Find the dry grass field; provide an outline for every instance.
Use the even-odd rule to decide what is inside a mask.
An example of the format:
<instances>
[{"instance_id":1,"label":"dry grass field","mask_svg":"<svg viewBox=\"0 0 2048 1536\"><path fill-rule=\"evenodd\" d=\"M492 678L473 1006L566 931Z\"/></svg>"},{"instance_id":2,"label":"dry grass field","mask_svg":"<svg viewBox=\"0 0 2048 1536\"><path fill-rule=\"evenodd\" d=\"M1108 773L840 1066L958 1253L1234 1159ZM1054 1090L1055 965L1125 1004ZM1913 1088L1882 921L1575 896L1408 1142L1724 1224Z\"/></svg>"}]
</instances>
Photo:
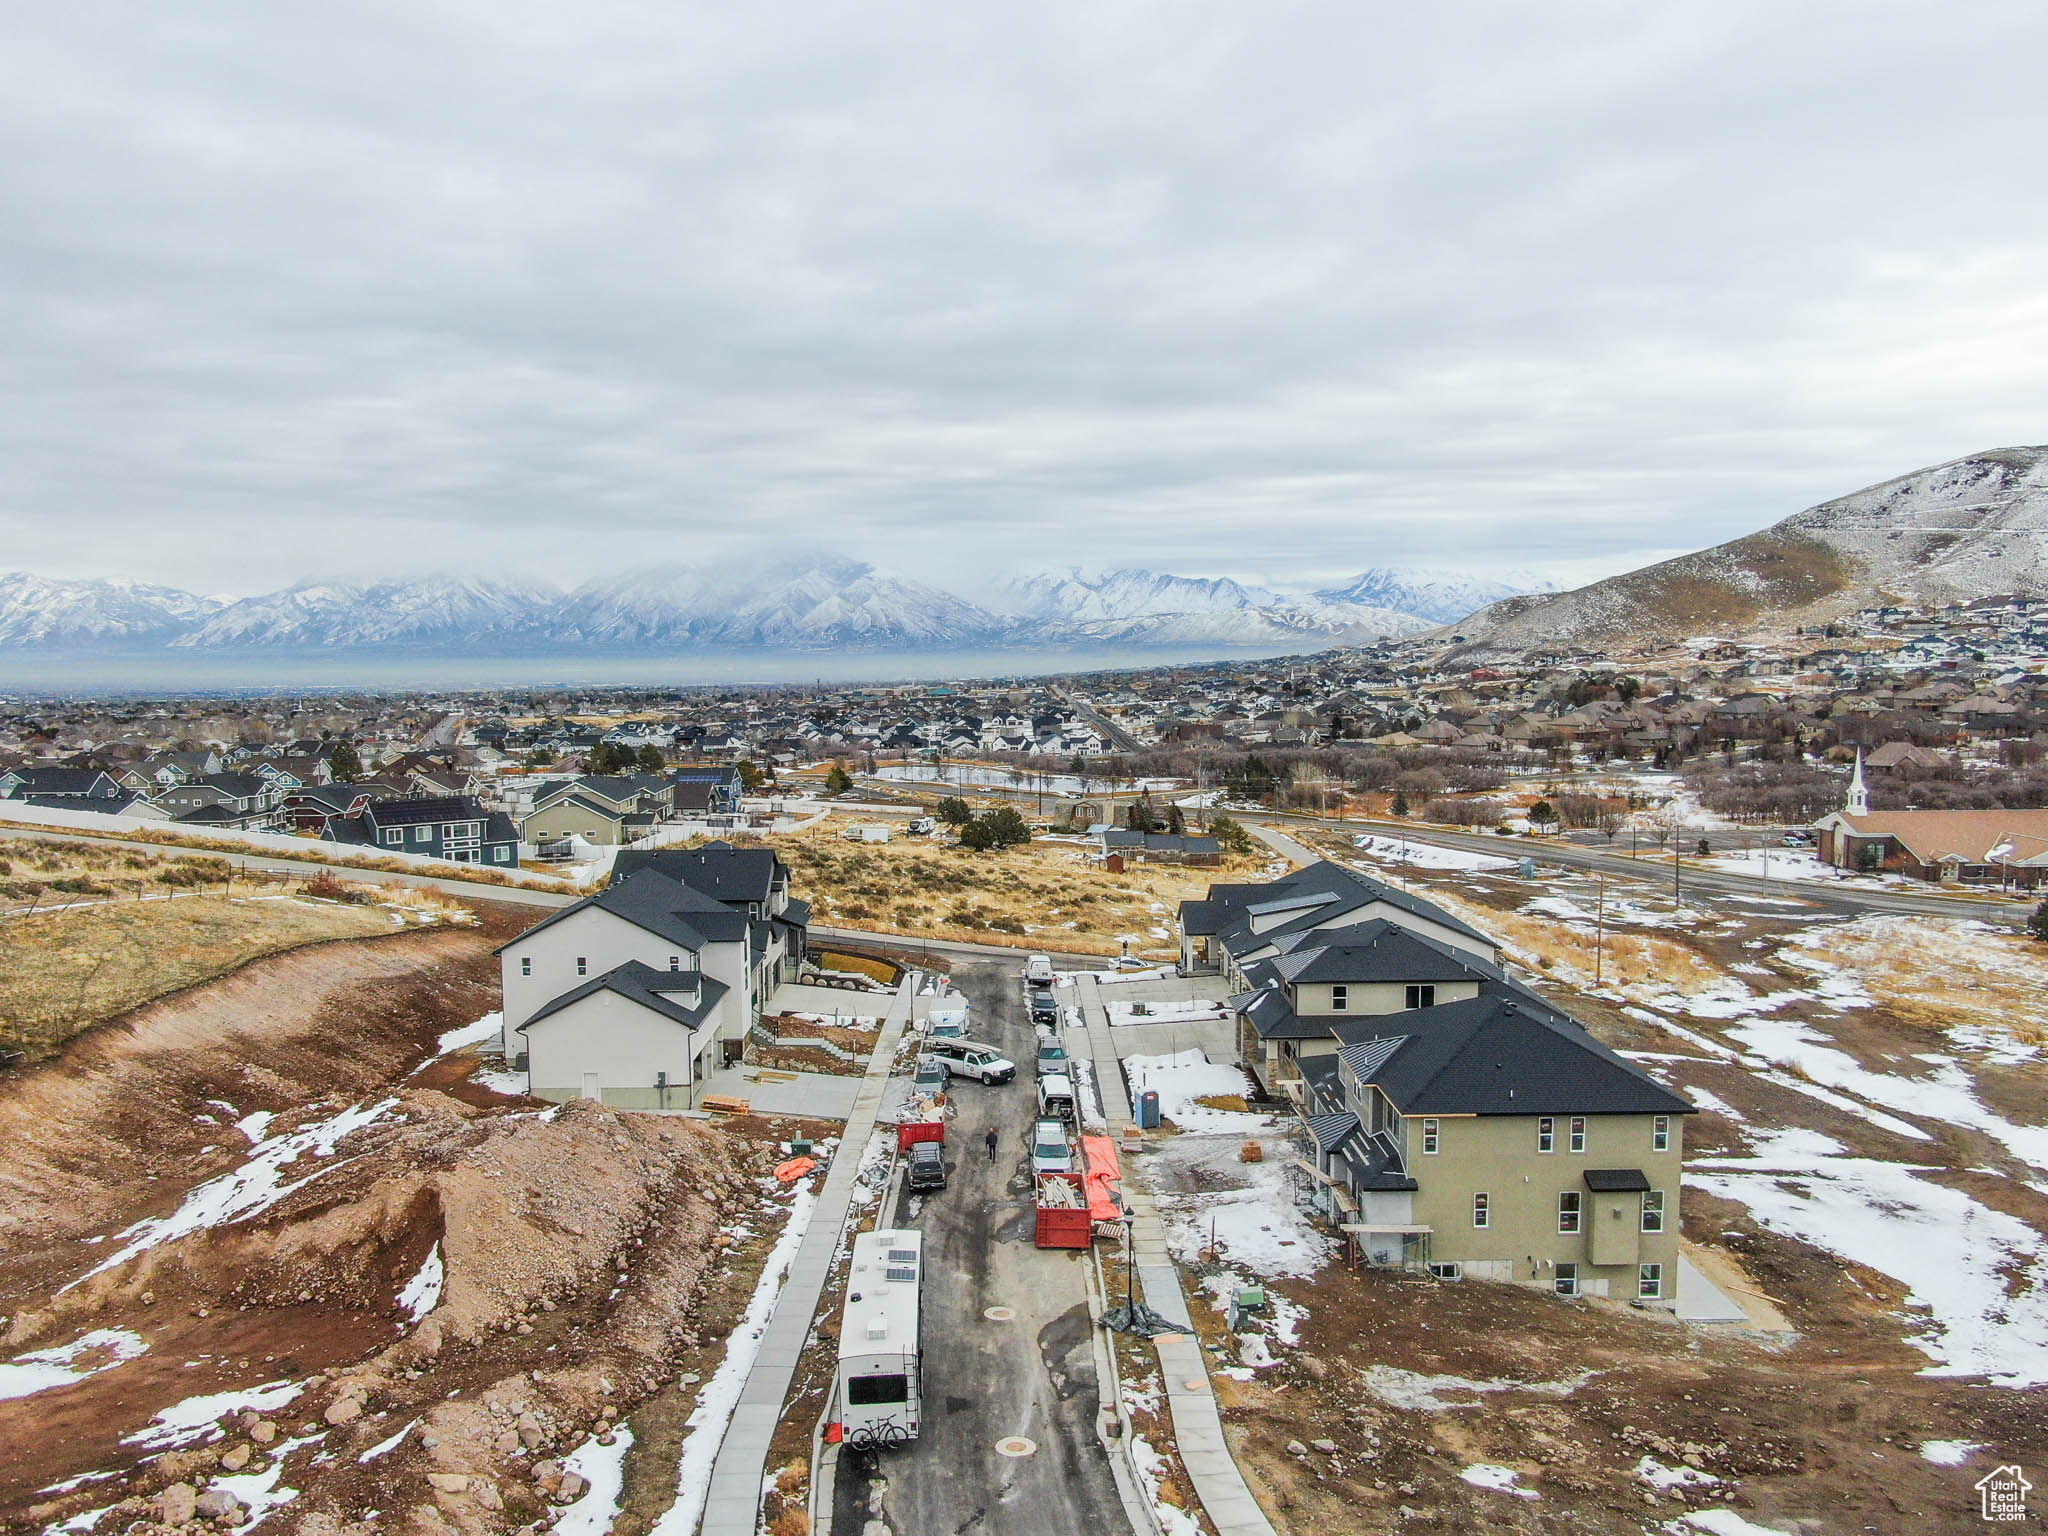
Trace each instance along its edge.
<instances>
[{"instance_id":1,"label":"dry grass field","mask_svg":"<svg viewBox=\"0 0 2048 1536\"><path fill-rule=\"evenodd\" d=\"M1796 967L1804 957L1853 972L1857 982L1896 1017L1941 1031L1960 1025L1979 1025L2000 1031L2025 1044L2048 1042L2048 999L2041 990L2048 954L2038 942L1975 923L1902 916L1869 916L1804 938L1791 955Z\"/></svg>"},{"instance_id":2,"label":"dry grass field","mask_svg":"<svg viewBox=\"0 0 2048 1536\"><path fill-rule=\"evenodd\" d=\"M397 922L392 909L350 902L305 898L294 884L253 884L217 858L170 858L147 852L68 843L10 843L0 849L0 1057L18 1053L32 1061L48 1055L81 1030L159 997L224 973L256 958L313 942L393 932ZM420 892L377 892L377 898L422 907Z\"/></svg>"},{"instance_id":3,"label":"dry grass field","mask_svg":"<svg viewBox=\"0 0 2048 1536\"><path fill-rule=\"evenodd\" d=\"M1263 856L1233 860L1213 869L1140 864L1115 875L1085 859L1089 846L1075 840L1044 839L1000 853L979 853L901 837L885 845L848 842L832 823L774 842L775 849L792 866L797 892L812 902L817 922L838 927L1013 947L1108 955L1120 953L1128 935L1131 954L1169 958L1178 951L1173 918L1180 900L1202 896L1212 882L1253 879L1271 862Z\"/></svg>"}]
</instances>

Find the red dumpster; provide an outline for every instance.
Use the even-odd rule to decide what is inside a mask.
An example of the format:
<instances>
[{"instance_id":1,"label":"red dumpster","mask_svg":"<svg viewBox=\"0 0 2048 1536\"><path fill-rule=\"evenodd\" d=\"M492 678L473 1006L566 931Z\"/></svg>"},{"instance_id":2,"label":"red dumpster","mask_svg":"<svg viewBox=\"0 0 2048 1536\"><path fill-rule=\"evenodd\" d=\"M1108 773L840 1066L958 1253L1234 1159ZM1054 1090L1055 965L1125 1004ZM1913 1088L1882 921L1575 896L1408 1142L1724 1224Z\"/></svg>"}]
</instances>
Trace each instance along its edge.
<instances>
[{"instance_id":1,"label":"red dumpster","mask_svg":"<svg viewBox=\"0 0 2048 1536\"><path fill-rule=\"evenodd\" d=\"M1045 1173L1037 1179L1035 1245L1042 1248L1087 1248L1092 1240L1092 1223L1083 1177L1077 1173Z\"/></svg>"},{"instance_id":2,"label":"red dumpster","mask_svg":"<svg viewBox=\"0 0 2048 1536\"><path fill-rule=\"evenodd\" d=\"M901 1122L898 1127L898 1139L899 1153L907 1152L911 1146L920 1142L933 1141L943 1144L945 1137L945 1126L943 1120Z\"/></svg>"}]
</instances>

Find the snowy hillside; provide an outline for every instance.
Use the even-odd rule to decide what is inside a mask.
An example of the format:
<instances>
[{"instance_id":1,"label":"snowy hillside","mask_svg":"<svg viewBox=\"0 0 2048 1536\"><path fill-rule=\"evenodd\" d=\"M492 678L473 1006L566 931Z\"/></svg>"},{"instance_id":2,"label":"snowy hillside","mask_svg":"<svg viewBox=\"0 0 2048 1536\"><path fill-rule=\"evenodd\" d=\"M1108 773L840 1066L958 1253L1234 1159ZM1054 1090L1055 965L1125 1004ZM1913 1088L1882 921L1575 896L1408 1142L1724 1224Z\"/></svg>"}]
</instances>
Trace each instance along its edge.
<instances>
[{"instance_id":1,"label":"snowy hillside","mask_svg":"<svg viewBox=\"0 0 2048 1536\"><path fill-rule=\"evenodd\" d=\"M1961 601L1996 595L2048 596L2048 447L2023 447L1976 454L1894 479L1798 513L1758 533L1562 594L1504 599L1457 626L1475 651L1508 651L1548 645L1680 638L1689 634L1815 623L1871 604Z\"/></svg>"},{"instance_id":2,"label":"snowy hillside","mask_svg":"<svg viewBox=\"0 0 2048 1536\"><path fill-rule=\"evenodd\" d=\"M1451 570L1377 566L1364 571L1339 586L1318 591L1314 598L1330 604L1360 604L1412 615L1436 624L1451 623L1502 599L1521 594L1553 590L1554 584L1536 576L1485 577Z\"/></svg>"},{"instance_id":3,"label":"snowy hillside","mask_svg":"<svg viewBox=\"0 0 2048 1536\"><path fill-rule=\"evenodd\" d=\"M230 604L170 644L184 649L235 646L308 647L464 644L525 638L537 633L555 599L550 594L483 581L430 576L418 581L390 581L364 585L309 583Z\"/></svg>"},{"instance_id":4,"label":"snowy hillside","mask_svg":"<svg viewBox=\"0 0 2048 1536\"><path fill-rule=\"evenodd\" d=\"M222 605L219 599L203 598L169 588L122 580L57 581L20 572L0 573L0 646L48 648L163 641L206 619Z\"/></svg>"},{"instance_id":5,"label":"snowy hillside","mask_svg":"<svg viewBox=\"0 0 2048 1536\"><path fill-rule=\"evenodd\" d=\"M1138 569L1122 569L1092 578L1075 569L1062 572L1045 572L1015 581L1005 590L1026 617L1081 623L1148 618L1154 616L1237 611L1270 606L1279 601L1277 594L1261 588L1247 587L1229 578L1193 578Z\"/></svg>"}]
</instances>

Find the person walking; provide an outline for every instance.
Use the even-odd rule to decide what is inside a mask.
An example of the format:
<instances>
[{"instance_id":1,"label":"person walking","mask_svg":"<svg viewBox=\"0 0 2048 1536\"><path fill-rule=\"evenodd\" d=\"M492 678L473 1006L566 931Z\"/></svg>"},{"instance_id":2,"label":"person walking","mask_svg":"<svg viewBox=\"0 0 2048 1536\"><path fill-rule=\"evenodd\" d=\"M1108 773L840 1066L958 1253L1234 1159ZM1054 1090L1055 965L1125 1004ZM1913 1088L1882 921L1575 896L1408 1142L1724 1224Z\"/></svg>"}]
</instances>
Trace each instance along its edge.
<instances>
[{"instance_id":1,"label":"person walking","mask_svg":"<svg viewBox=\"0 0 2048 1536\"><path fill-rule=\"evenodd\" d=\"M997 1130L992 1127L986 1132L984 1139L988 1160L991 1164L996 1161L999 1143L999 1135Z\"/></svg>"}]
</instances>

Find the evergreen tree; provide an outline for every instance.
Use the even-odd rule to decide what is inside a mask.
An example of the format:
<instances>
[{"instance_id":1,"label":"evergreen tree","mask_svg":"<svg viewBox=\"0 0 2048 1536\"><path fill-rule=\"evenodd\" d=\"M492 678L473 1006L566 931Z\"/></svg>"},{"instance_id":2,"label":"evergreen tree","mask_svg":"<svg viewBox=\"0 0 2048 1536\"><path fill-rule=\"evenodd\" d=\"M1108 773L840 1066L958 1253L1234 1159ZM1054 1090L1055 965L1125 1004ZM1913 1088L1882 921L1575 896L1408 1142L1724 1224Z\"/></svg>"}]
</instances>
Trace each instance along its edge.
<instances>
[{"instance_id":1,"label":"evergreen tree","mask_svg":"<svg viewBox=\"0 0 2048 1536\"><path fill-rule=\"evenodd\" d=\"M2044 899L2036 908L2028 920L2028 931L2035 939L2048 942L2048 899Z\"/></svg>"},{"instance_id":2,"label":"evergreen tree","mask_svg":"<svg viewBox=\"0 0 2048 1536\"><path fill-rule=\"evenodd\" d=\"M853 787L853 781L841 763L835 761L826 776L825 785L827 793L835 796L842 795Z\"/></svg>"},{"instance_id":3,"label":"evergreen tree","mask_svg":"<svg viewBox=\"0 0 2048 1536\"><path fill-rule=\"evenodd\" d=\"M666 765L664 756L659 748L650 743L642 746L636 754L636 764L643 773L660 774Z\"/></svg>"},{"instance_id":4,"label":"evergreen tree","mask_svg":"<svg viewBox=\"0 0 2048 1536\"><path fill-rule=\"evenodd\" d=\"M963 799L956 797L944 797L938 803L935 809L935 815L939 821L952 826L963 826L974 818L970 807Z\"/></svg>"},{"instance_id":5,"label":"evergreen tree","mask_svg":"<svg viewBox=\"0 0 2048 1536\"><path fill-rule=\"evenodd\" d=\"M329 757L329 763L332 774L338 782L353 783L363 776L363 766L356 748L345 739L336 743Z\"/></svg>"}]
</instances>

